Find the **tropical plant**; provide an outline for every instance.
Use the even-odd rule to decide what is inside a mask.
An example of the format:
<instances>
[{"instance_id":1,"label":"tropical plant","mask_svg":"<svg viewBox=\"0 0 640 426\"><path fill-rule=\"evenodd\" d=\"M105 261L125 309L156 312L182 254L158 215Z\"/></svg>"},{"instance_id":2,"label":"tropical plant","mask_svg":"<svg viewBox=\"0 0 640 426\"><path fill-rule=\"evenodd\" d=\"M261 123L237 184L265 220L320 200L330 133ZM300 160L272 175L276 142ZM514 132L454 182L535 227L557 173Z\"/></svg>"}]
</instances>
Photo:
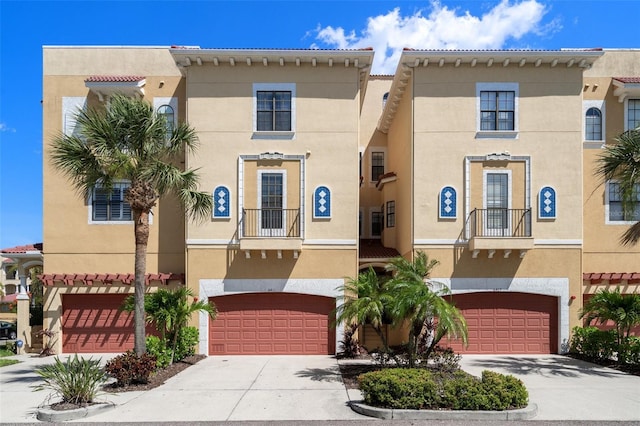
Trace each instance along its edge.
<instances>
[{"instance_id":1,"label":"tropical plant","mask_svg":"<svg viewBox=\"0 0 640 426\"><path fill-rule=\"evenodd\" d=\"M628 338L633 327L640 325L640 294L636 293L630 294L621 294L620 289L616 288L613 290L603 289L592 296L584 305L579 316L584 319L588 325L594 320L601 324L612 321L617 334L617 344L620 345L624 338Z\"/></svg>"},{"instance_id":2,"label":"tropical plant","mask_svg":"<svg viewBox=\"0 0 640 426\"><path fill-rule=\"evenodd\" d=\"M171 356L170 365L174 361L178 344L178 340L181 329L186 328L189 320L194 313L201 312L207 313L213 320L216 315L216 311L215 306L207 301L202 301L195 298L192 291L184 285L173 290L159 289L157 292L145 294L145 302L146 322L155 324L156 329L161 333L160 338L166 348L171 348ZM135 308L135 302L134 297L130 296L125 299L122 310L131 311Z\"/></svg>"},{"instance_id":3,"label":"tropical plant","mask_svg":"<svg viewBox=\"0 0 640 426\"><path fill-rule=\"evenodd\" d=\"M619 185L623 211L626 216L633 213L638 199L638 185L640 185L640 128L624 132L616 138L616 143L612 145L606 145L603 152L598 158L595 172L605 183L614 178ZM620 239L623 245L635 245L640 239L640 222L636 222L625 231Z\"/></svg>"},{"instance_id":4,"label":"tropical plant","mask_svg":"<svg viewBox=\"0 0 640 426\"><path fill-rule=\"evenodd\" d=\"M462 339L465 344L467 340L467 330L465 318L456 307L446 301L442 296L449 293L445 285L429 280L432 269L440 263L434 259L430 260L424 252L418 251L412 261L400 256L391 260L386 269L394 274L388 284L389 291L393 294L393 302L391 306L391 313L395 324L408 323L409 327L408 347L409 367L413 368L420 350L426 359L444 336L449 336Z\"/></svg>"},{"instance_id":5,"label":"tropical plant","mask_svg":"<svg viewBox=\"0 0 640 426\"><path fill-rule=\"evenodd\" d=\"M131 183L123 198L131 206L135 243L135 279L134 350L139 355L145 354L145 318L144 303L146 264L146 256L149 234L149 216L160 198L170 193L176 194L190 218L205 218L210 214L213 202L211 194L197 191L198 178L195 170L183 170L177 166L185 151L193 151L197 145L197 136L194 129L182 122L168 136L165 116L156 113L147 101L114 94L104 109L91 108L79 111L76 116L78 136L61 134L53 139L51 146L51 158L53 166L66 176L85 200L97 186L110 193L116 181L123 180Z\"/></svg>"},{"instance_id":6,"label":"tropical plant","mask_svg":"<svg viewBox=\"0 0 640 426\"><path fill-rule=\"evenodd\" d=\"M153 355L146 353L139 356L132 351L127 351L126 353L116 356L107 362L105 369L108 375L116 379L116 386L120 387L132 384L144 384L148 383L150 376L156 369L157 364L156 359Z\"/></svg>"},{"instance_id":7,"label":"tropical plant","mask_svg":"<svg viewBox=\"0 0 640 426\"><path fill-rule=\"evenodd\" d=\"M335 324L344 323L348 325L355 323L361 325L369 324L381 340L385 353L389 353L389 346L384 331L384 321L387 316L393 298L387 287L387 278L378 276L373 268L369 267L366 271L359 273L357 279L349 278L343 286L337 287L340 293L338 305L335 311Z\"/></svg>"},{"instance_id":8,"label":"tropical plant","mask_svg":"<svg viewBox=\"0 0 640 426\"><path fill-rule=\"evenodd\" d=\"M46 389L52 390L62 398L62 402L72 403L78 405L85 405L93 402L99 392L101 385L106 382L107 378L104 369L100 366L100 360L79 358L76 353L73 357L69 357L66 362L62 362L59 357L56 357L53 364L44 365L37 368L35 372L43 379L43 383L33 386L35 391Z\"/></svg>"}]
</instances>

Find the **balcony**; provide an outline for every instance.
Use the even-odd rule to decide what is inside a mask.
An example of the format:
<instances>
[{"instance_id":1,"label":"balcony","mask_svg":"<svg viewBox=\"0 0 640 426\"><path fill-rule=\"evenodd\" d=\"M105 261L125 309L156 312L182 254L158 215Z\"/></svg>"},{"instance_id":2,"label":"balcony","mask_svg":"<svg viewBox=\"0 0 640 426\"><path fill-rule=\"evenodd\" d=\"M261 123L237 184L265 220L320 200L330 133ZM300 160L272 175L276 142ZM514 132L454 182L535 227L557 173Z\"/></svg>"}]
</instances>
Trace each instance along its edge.
<instances>
[{"instance_id":1,"label":"balcony","mask_svg":"<svg viewBox=\"0 0 640 426\"><path fill-rule=\"evenodd\" d=\"M520 257L524 257L526 251L533 248L534 242L531 232L531 209L487 208L489 209L474 209L469 215L466 232L469 240L469 247L474 258L478 256L480 250L488 250L488 258L492 258L497 250L504 250L504 257L508 258L513 250L520 250Z\"/></svg>"},{"instance_id":2,"label":"balcony","mask_svg":"<svg viewBox=\"0 0 640 426\"><path fill-rule=\"evenodd\" d=\"M292 250L296 252L300 250L302 246L300 215L300 209L288 209L266 208L264 209L243 209L239 231L240 237L240 250L259 250L263 251L268 250Z\"/></svg>"}]
</instances>

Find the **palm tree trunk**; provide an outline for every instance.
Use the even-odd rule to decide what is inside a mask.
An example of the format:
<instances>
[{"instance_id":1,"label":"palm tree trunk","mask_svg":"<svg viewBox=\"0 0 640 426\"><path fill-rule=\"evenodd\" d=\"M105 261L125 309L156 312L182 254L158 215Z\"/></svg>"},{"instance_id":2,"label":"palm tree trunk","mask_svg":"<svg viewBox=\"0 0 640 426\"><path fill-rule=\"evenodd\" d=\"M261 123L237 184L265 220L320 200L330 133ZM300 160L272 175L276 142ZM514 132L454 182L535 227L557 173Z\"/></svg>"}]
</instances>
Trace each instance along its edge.
<instances>
[{"instance_id":1,"label":"palm tree trunk","mask_svg":"<svg viewBox=\"0 0 640 426\"><path fill-rule=\"evenodd\" d=\"M136 246L135 251L135 287L134 300L135 304L134 315L134 351L138 356L143 355L146 351L146 344L145 297L145 292L146 258L149 235L149 213L134 211L134 222L135 242Z\"/></svg>"}]
</instances>

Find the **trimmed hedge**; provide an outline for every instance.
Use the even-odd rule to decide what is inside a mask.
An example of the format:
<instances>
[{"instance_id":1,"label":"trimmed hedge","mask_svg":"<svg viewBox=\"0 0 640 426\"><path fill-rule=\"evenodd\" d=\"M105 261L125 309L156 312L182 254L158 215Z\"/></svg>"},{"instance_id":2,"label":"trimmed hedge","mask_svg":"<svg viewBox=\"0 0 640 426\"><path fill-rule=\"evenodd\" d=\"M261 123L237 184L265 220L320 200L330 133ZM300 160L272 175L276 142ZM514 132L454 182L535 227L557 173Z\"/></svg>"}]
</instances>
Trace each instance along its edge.
<instances>
[{"instance_id":1,"label":"trimmed hedge","mask_svg":"<svg viewBox=\"0 0 640 426\"><path fill-rule=\"evenodd\" d=\"M528 392L522 382L517 378L485 370L481 380L460 370L451 373L432 371L425 369L409 369L391 368L362 374L358 379L365 403L372 406L394 409L439 409L500 411L525 407L528 403Z\"/></svg>"}]
</instances>

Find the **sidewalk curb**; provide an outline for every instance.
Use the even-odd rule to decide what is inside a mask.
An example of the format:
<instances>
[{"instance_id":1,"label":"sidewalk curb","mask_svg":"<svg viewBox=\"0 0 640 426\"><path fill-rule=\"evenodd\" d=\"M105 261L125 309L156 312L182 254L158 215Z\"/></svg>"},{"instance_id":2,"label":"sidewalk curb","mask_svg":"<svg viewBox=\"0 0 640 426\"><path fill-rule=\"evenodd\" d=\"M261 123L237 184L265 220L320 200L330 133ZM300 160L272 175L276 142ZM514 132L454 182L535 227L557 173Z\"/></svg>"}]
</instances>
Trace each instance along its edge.
<instances>
[{"instance_id":1,"label":"sidewalk curb","mask_svg":"<svg viewBox=\"0 0 640 426\"><path fill-rule=\"evenodd\" d=\"M37 419L41 421L54 423L85 418L114 409L116 405L110 402L102 402L92 405L72 410L55 410L48 408L39 408L37 411Z\"/></svg>"},{"instance_id":2,"label":"sidewalk curb","mask_svg":"<svg viewBox=\"0 0 640 426\"><path fill-rule=\"evenodd\" d=\"M490 421L509 420L513 421L528 420L534 418L537 414L537 404L531 403L526 407L521 409L500 411L481 411L459 410L418 410L396 409L387 409L370 406L365 404L361 401L351 401L349 404L352 410L360 414L371 417L387 420L457 420Z\"/></svg>"}]
</instances>

